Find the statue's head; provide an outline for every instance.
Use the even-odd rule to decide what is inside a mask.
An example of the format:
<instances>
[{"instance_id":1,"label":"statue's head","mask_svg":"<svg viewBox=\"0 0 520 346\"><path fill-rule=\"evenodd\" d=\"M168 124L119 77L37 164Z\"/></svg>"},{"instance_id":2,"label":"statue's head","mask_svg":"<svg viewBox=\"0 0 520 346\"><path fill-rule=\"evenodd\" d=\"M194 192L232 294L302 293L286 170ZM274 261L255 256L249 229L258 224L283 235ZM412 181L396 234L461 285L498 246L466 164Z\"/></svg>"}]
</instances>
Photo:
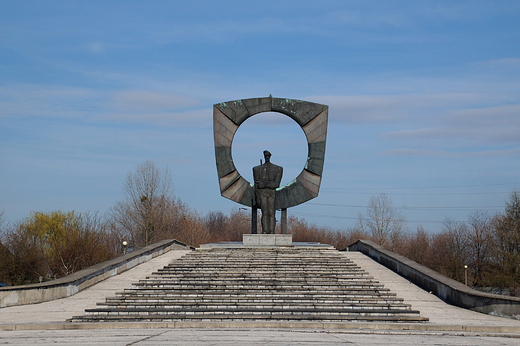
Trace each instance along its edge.
<instances>
[{"instance_id":1,"label":"statue's head","mask_svg":"<svg viewBox=\"0 0 520 346\"><path fill-rule=\"evenodd\" d=\"M268 161L269 163L270 156L271 158L271 154L268 150L264 150L263 155L264 153L264 157L267 163Z\"/></svg>"}]
</instances>

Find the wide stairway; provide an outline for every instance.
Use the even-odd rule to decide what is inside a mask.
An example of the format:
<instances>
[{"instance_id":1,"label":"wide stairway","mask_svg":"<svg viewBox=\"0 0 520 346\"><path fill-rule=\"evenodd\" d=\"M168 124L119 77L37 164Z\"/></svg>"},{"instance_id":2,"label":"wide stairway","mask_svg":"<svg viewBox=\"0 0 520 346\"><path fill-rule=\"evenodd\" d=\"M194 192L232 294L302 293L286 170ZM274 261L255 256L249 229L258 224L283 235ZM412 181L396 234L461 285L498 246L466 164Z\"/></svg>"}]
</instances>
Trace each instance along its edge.
<instances>
[{"instance_id":1,"label":"wide stairway","mask_svg":"<svg viewBox=\"0 0 520 346\"><path fill-rule=\"evenodd\" d=\"M188 254L148 277L101 303L94 309L86 309L85 315L72 318L73 322L142 321L342 321L417 322L428 321L401 299L380 284L355 264L332 247L321 245L317 246L226 248L199 249Z\"/></svg>"}]
</instances>

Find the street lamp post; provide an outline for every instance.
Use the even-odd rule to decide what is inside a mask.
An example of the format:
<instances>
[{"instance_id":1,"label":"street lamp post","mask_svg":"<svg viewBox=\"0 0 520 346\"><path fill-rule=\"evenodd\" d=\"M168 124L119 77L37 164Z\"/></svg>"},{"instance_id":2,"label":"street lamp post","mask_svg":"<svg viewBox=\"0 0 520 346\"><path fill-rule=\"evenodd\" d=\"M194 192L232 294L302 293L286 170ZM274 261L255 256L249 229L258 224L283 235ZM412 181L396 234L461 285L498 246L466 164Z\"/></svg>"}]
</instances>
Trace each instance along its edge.
<instances>
[{"instance_id":1,"label":"street lamp post","mask_svg":"<svg viewBox=\"0 0 520 346\"><path fill-rule=\"evenodd\" d=\"M468 275L468 266L466 265L464 265L465 271L465 283L466 287L468 283L467 279L468 277L467 273Z\"/></svg>"},{"instance_id":2,"label":"street lamp post","mask_svg":"<svg viewBox=\"0 0 520 346\"><path fill-rule=\"evenodd\" d=\"M126 254L127 247L127 243L128 244L126 240L122 242L123 248L123 254Z\"/></svg>"}]
</instances>

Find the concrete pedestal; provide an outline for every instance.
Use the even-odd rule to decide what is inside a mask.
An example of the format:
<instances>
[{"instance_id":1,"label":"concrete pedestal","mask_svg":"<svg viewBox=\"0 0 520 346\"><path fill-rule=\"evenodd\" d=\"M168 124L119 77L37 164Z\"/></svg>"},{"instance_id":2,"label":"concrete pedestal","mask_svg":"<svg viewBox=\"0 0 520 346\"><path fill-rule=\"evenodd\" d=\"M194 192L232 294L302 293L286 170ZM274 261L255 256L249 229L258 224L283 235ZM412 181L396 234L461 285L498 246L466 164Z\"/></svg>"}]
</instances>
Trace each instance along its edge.
<instances>
[{"instance_id":1,"label":"concrete pedestal","mask_svg":"<svg viewBox=\"0 0 520 346\"><path fill-rule=\"evenodd\" d=\"M243 234L243 245L246 246L292 246L292 234Z\"/></svg>"}]
</instances>

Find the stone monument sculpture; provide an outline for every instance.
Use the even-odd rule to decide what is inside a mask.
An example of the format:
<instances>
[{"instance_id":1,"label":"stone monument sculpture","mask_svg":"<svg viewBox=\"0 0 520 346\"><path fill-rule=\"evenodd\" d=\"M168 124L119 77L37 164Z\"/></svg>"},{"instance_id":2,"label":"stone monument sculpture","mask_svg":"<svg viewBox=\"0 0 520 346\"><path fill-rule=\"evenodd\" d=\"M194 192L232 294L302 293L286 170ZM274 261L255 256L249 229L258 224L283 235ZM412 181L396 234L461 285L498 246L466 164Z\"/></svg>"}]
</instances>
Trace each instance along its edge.
<instances>
[{"instance_id":1,"label":"stone monument sculpture","mask_svg":"<svg viewBox=\"0 0 520 346\"><path fill-rule=\"evenodd\" d=\"M215 152L216 163L221 195L238 203L252 208L252 233L256 233L257 226L257 209L258 203L255 190L257 183L252 184L242 177L234 165L231 148L234 136L240 125L250 117L263 112L278 112L286 115L296 121L305 133L308 144L308 155L307 160L301 172L295 179L285 186L275 188L274 208L281 211L281 225L282 233L286 233L287 208L301 204L318 196L324 163L328 116L328 106L321 104L291 99L268 97L235 100L215 104L213 108L213 121Z\"/></svg>"},{"instance_id":2,"label":"stone monument sculpture","mask_svg":"<svg viewBox=\"0 0 520 346\"><path fill-rule=\"evenodd\" d=\"M275 216L275 200L276 190L280 185L283 172L283 168L270 162L271 153L265 149L264 153L265 163L262 164L253 168L254 189L255 193L256 203L260 208L262 213L261 221L262 229L262 233L267 234L274 234L276 225Z\"/></svg>"}]
</instances>

